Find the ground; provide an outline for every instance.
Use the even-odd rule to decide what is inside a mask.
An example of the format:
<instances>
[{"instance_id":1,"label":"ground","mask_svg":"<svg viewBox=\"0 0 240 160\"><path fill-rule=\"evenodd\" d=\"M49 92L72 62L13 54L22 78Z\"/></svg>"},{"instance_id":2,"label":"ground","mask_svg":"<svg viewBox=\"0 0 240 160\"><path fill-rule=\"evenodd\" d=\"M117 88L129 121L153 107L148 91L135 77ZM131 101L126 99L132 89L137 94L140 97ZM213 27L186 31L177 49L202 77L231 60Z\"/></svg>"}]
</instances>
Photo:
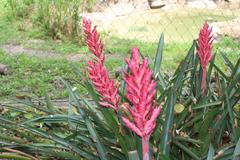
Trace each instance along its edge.
<instances>
[{"instance_id":1,"label":"ground","mask_svg":"<svg viewBox=\"0 0 240 160\"><path fill-rule=\"evenodd\" d=\"M71 81L79 80L73 71L72 64L78 66L81 70L85 70L86 66L86 61L91 57L85 45L66 40L53 40L45 34L43 30L31 23L31 20L13 19L5 9L1 9L0 14L0 63L9 65L12 71L11 75L5 76L0 76L0 97L5 97L18 95L34 95L42 97L48 93L52 99L58 99L66 98L67 94L60 78L65 78L73 80ZM126 14L117 14L113 15L113 10L117 12L117 8L111 8L101 13L93 13L89 15L98 26L105 44L105 49L107 60L107 66L110 71L119 70L124 64L124 57L129 56L129 51L131 47L139 47L143 55L153 59L157 48L157 42L161 32L164 32L166 44L164 50L163 64L162 66L165 73L170 74L182 60L190 46L193 39L197 37L198 31L205 20L212 22L219 21L223 21L235 18L238 11L234 11L218 9L212 10L197 10L180 8L176 8L169 10L151 10L147 9L141 10L138 8ZM220 46L226 50L229 58L235 62L239 54L232 48L239 49L239 42L229 37L224 37L215 46L216 50ZM76 86L81 90L81 86Z\"/></svg>"}]
</instances>

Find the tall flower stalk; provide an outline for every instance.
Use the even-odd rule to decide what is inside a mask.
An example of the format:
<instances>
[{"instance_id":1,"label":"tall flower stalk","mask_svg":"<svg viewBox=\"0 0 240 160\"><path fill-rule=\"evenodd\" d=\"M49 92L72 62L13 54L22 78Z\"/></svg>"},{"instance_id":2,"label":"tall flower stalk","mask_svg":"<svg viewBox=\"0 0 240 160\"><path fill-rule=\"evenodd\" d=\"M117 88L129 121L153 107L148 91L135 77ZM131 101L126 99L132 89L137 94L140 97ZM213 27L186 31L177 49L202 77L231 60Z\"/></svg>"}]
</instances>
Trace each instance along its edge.
<instances>
[{"instance_id":1,"label":"tall flower stalk","mask_svg":"<svg viewBox=\"0 0 240 160\"><path fill-rule=\"evenodd\" d=\"M201 90L202 95L204 96L206 91L206 84L207 66L208 64L212 58L212 44L213 40L212 35L212 28L210 27L209 26L207 22L206 21L203 27L200 31L198 41L197 53L200 60L201 67L202 71Z\"/></svg>"},{"instance_id":2,"label":"tall flower stalk","mask_svg":"<svg viewBox=\"0 0 240 160\"><path fill-rule=\"evenodd\" d=\"M156 106L154 99L156 92L156 83L153 78L153 73L148 66L148 60L144 59L140 62L140 54L138 48L132 48L132 59L126 59L129 69L129 73L125 73L123 78L126 83L126 97L129 101L131 103L132 107L128 104L123 104L127 109L131 116L129 117L122 117L123 121L129 129L130 129L142 138L142 152L144 160L149 160L149 140L152 133L156 125L156 120L159 114L160 114L161 108ZM98 32L97 31L95 26L92 30L90 19L83 18L83 28L85 35L86 40L89 50L95 55L95 59L88 62L89 77L93 84L95 88L101 96L101 100L100 104L106 107L113 108L117 112L119 108L120 98L118 91L119 85L114 83L114 80L110 79L107 70L105 66L105 57L103 53L103 45Z\"/></svg>"},{"instance_id":3,"label":"tall flower stalk","mask_svg":"<svg viewBox=\"0 0 240 160\"><path fill-rule=\"evenodd\" d=\"M132 59L126 59L130 72L125 74L124 79L126 83L126 95L127 99L132 103L132 107L127 107L133 119L133 123L130 119L123 117L123 121L126 125L129 128L139 136L142 138L142 142L143 160L149 160L149 140L152 133L156 125L156 120L159 114L160 114L161 108L156 106L154 102L154 98L156 94L156 83L153 79L153 74L148 65L148 60L146 59L143 60L141 64L140 59L140 54L138 48L132 48Z\"/></svg>"},{"instance_id":4,"label":"tall flower stalk","mask_svg":"<svg viewBox=\"0 0 240 160\"><path fill-rule=\"evenodd\" d=\"M118 94L119 84L115 83L113 79L110 79L109 74L105 66L105 56L103 52L103 44L100 38L100 34L97 31L96 27L95 25L92 30L92 22L86 18L83 18L83 30L85 34L85 36L86 42L90 51L95 55L95 59L93 60L88 61L88 67L89 77L98 93L99 93L101 97L101 102L100 100L99 104L105 107L111 108L115 110L117 113L119 106L120 98Z\"/></svg>"}]
</instances>

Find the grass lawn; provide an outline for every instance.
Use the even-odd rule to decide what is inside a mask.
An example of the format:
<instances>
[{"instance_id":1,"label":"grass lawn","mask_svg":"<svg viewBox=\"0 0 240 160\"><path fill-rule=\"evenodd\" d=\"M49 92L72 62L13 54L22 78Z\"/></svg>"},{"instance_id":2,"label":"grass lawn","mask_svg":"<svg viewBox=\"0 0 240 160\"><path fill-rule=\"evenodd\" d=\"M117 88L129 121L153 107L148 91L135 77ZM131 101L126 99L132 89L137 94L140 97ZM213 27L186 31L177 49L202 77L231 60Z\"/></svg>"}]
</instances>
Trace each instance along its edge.
<instances>
[{"instance_id":1,"label":"grass lawn","mask_svg":"<svg viewBox=\"0 0 240 160\"><path fill-rule=\"evenodd\" d=\"M11 43L20 45L29 48L38 50L53 51L63 58L53 59L45 59L34 57L30 58L25 55L11 56L7 53L0 51L0 63L9 65L12 71L11 75L7 76L0 76L0 97L4 97L18 95L34 94L38 96L44 96L47 92L53 99L66 98L67 94L58 77L78 80L71 67L72 62L68 62L64 57L70 54L86 54L87 50L86 46L75 42L65 41L55 41L48 37L42 29L31 24L26 20L18 19L14 19L10 16L7 16L8 11L4 10L0 4L0 45ZM234 16L228 12L222 17L220 10L212 11L194 11L190 16L188 12L181 11L181 13L171 12L167 15L160 11L152 10L147 13L143 12L140 20L138 15L131 15L128 21L121 27L122 19L120 18L115 20L108 32L103 32L102 36L106 45L105 49L108 54L107 67L111 70L118 70L124 63L124 57L130 56L130 48L135 47L139 47L143 55L152 58L154 57L157 47L157 42L161 32L164 32L167 44L165 46L162 68L167 73L171 73L181 61L186 54L191 45L192 39L196 38L197 33L199 28L203 23L207 19L211 21L219 21L234 18ZM235 62L240 55L239 51L240 47L239 43L231 38L227 37L221 40L215 47L219 52L219 46L223 47L226 52L228 57ZM85 70L86 61L74 62L83 70ZM29 40L42 39L42 44L34 43L29 43ZM223 62L218 60L220 65ZM81 90L81 85L77 87ZM152 32L153 29L157 32Z\"/></svg>"},{"instance_id":2,"label":"grass lawn","mask_svg":"<svg viewBox=\"0 0 240 160\"><path fill-rule=\"evenodd\" d=\"M12 56L8 56L6 53L0 52L0 59L1 63L11 65L11 75L5 76L0 76L0 97L8 95L27 96L34 95L43 96L47 93L53 98L65 97L66 95L64 91L64 88L59 77L59 76L70 79L75 78L73 72L70 67L69 63L65 60L60 61L51 59L52 60L41 60L37 58L30 58L26 55Z\"/></svg>"}]
</instances>

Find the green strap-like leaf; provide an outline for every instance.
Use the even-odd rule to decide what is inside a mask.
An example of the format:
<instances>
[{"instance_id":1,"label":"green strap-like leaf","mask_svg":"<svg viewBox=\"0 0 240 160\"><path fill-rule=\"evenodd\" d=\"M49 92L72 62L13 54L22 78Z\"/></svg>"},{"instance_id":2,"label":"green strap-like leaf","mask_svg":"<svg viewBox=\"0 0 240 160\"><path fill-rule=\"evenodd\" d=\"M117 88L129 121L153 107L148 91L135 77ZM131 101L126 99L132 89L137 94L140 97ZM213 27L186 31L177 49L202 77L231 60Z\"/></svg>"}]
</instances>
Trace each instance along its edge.
<instances>
[{"instance_id":1,"label":"green strap-like leaf","mask_svg":"<svg viewBox=\"0 0 240 160\"><path fill-rule=\"evenodd\" d=\"M230 60L229 61L229 57L228 59L227 56L222 52L220 52L220 53L223 58L226 65L232 70L234 69L234 67Z\"/></svg>"},{"instance_id":2,"label":"green strap-like leaf","mask_svg":"<svg viewBox=\"0 0 240 160\"><path fill-rule=\"evenodd\" d=\"M69 148L83 157L93 159L91 158L96 158L93 154L89 153L78 147L69 142L70 141L65 140L65 139L53 134L49 134L49 133L43 130L33 127L29 125L22 125L24 128L34 133L42 136L46 138L48 138L53 141L66 147Z\"/></svg>"},{"instance_id":3,"label":"green strap-like leaf","mask_svg":"<svg viewBox=\"0 0 240 160\"><path fill-rule=\"evenodd\" d=\"M74 71L79 77L80 75L80 77L83 82L83 87L85 87L91 96L93 100L97 103L99 102L99 96L94 89L91 83L90 82L90 81L87 76L84 76L79 68L80 67L78 67L74 65L73 66Z\"/></svg>"},{"instance_id":4,"label":"green strap-like leaf","mask_svg":"<svg viewBox=\"0 0 240 160\"><path fill-rule=\"evenodd\" d=\"M3 153L1 154L0 155L0 159L4 159L7 160L5 159L16 160L31 160L31 158L22 156L12 153Z\"/></svg>"},{"instance_id":5,"label":"green strap-like leaf","mask_svg":"<svg viewBox=\"0 0 240 160\"><path fill-rule=\"evenodd\" d=\"M174 110L174 106L176 102L176 91L172 88L170 88L167 99L167 103L165 107L166 107L166 117L165 122L163 128L163 130L161 138L161 143L159 145L160 154L158 156L158 160L160 155L161 154L166 155L168 156L170 152L171 135L172 131L173 124Z\"/></svg>"},{"instance_id":6,"label":"green strap-like leaf","mask_svg":"<svg viewBox=\"0 0 240 160\"><path fill-rule=\"evenodd\" d=\"M128 154L129 160L140 160L138 154L137 150L133 151L129 151Z\"/></svg>"},{"instance_id":7,"label":"green strap-like leaf","mask_svg":"<svg viewBox=\"0 0 240 160\"><path fill-rule=\"evenodd\" d=\"M240 74L240 58L239 58L232 72L231 79L238 74Z\"/></svg>"},{"instance_id":8,"label":"green strap-like leaf","mask_svg":"<svg viewBox=\"0 0 240 160\"><path fill-rule=\"evenodd\" d=\"M204 143L199 140L196 140L189 137L185 137L177 136L173 138L175 139L174 140L186 142L189 142L195 144L201 144Z\"/></svg>"},{"instance_id":9,"label":"green strap-like leaf","mask_svg":"<svg viewBox=\"0 0 240 160\"><path fill-rule=\"evenodd\" d=\"M234 122L234 114L233 107L231 107L229 99L229 96L225 88L226 86L225 87L225 82L220 83L222 84L223 88L224 95L225 101L226 105L225 103L227 109L230 120L230 122L232 130L232 135L235 142L238 140L237 135L237 133Z\"/></svg>"},{"instance_id":10,"label":"green strap-like leaf","mask_svg":"<svg viewBox=\"0 0 240 160\"><path fill-rule=\"evenodd\" d=\"M101 142L99 138L95 128L90 120L87 116L85 112L81 107L82 106L80 101L78 97L75 92L74 93L70 85L65 81L64 82L67 87L71 97L72 97L72 99L76 105L76 106L78 110L85 122L90 134L92 139L93 139L94 142L96 142L96 148L98 152L101 159L103 160L107 160L106 151L105 147L104 146Z\"/></svg>"},{"instance_id":11,"label":"green strap-like leaf","mask_svg":"<svg viewBox=\"0 0 240 160\"><path fill-rule=\"evenodd\" d=\"M210 144L208 153L207 160L213 160L214 156L214 153L215 151L211 143Z\"/></svg>"},{"instance_id":12,"label":"green strap-like leaf","mask_svg":"<svg viewBox=\"0 0 240 160\"><path fill-rule=\"evenodd\" d=\"M213 107L221 104L223 102L219 101L215 101L217 102L213 102L205 104L199 104L193 105L192 109L202 109L207 107L210 108L208 107Z\"/></svg>"},{"instance_id":13,"label":"green strap-like leaf","mask_svg":"<svg viewBox=\"0 0 240 160\"><path fill-rule=\"evenodd\" d=\"M21 100L19 99L15 99L16 102L20 104L24 104L25 105L36 109L43 112L51 114L53 113L47 108L45 108L41 106L37 105L32 102L30 98L26 98Z\"/></svg>"},{"instance_id":14,"label":"green strap-like leaf","mask_svg":"<svg viewBox=\"0 0 240 160\"><path fill-rule=\"evenodd\" d=\"M229 80L229 77L225 74L224 73L215 63L211 62L209 63L212 63L213 66L218 72L219 73L227 80Z\"/></svg>"},{"instance_id":15,"label":"green strap-like leaf","mask_svg":"<svg viewBox=\"0 0 240 160\"><path fill-rule=\"evenodd\" d=\"M200 157L199 157L192 151L187 147L179 142L178 141L174 141L173 143L184 151L195 160L200 160Z\"/></svg>"},{"instance_id":16,"label":"green strap-like leaf","mask_svg":"<svg viewBox=\"0 0 240 160\"><path fill-rule=\"evenodd\" d=\"M157 73L160 72L160 68L162 60L163 49L164 45L164 34L162 33L160 37L157 51L155 58L154 69L153 68L154 74L155 77Z\"/></svg>"},{"instance_id":17,"label":"green strap-like leaf","mask_svg":"<svg viewBox=\"0 0 240 160\"><path fill-rule=\"evenodd\" d=\"M59 109L53 105L50 98L48 94L45 95L46 101L46 105L50 112L51 111L53 113L61 113L63 112L59 111Z\"/></svg>"},{"instance_id":18,"label":"green strap-like leaf","mask_svg":"<svg viewBox=\"0 0 240 160\"><path fill-rule=\"evenodd\" d=\"M233 155L233 160L239 160L240 156L240 137L236 145Z\"/></svg>"},{"instance_id":19,"label":"green strap-like leaf","mask_svg":"<svg viewBox=\"0 0 240 160\"><path fill-rule=\"evenodd\" d=\"M174 77L174 86L176 90L180 88L181 88L182 85L184 81L183 79L186 72L189 68L188 69L188 64L189 64L191 59L195 52L195 50L196 42L194 41L190 49L189 50L187 55L183 61L179 66L174 75L175 79ZM192 68L191 65L190 67ZM193 69L189 70L190 71Z\"/></svg>"}]
</instances>

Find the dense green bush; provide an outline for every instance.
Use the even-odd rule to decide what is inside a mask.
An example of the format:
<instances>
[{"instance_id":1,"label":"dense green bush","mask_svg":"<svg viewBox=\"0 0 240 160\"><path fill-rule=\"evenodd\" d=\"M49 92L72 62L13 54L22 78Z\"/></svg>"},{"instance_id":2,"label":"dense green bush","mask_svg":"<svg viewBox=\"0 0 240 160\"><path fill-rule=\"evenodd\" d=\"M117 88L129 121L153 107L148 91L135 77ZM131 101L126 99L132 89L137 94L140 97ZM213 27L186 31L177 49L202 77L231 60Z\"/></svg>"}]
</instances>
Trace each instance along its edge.
<instances>
[{"instance_id":1,"label":"dense green bush","mask_svg":"<svg viewBox=\"0 0 240 160\"><path fill-rule=\"evenodd\" d=\"M34 0L7 0L6 3L7 6L10 7L12 14L15 18L19 17L24 18L24 17L28 17L29 15L32 11L31 11L33 8Z\"/></svg>"},{"instance_id":2,"label":"dense green bush","mask_svg":"<svg viewBox=\"0 0 240 160\"><path fill-rule=\"evenodd\" d=\"M80 17L79 17L81 10L81 2L78 0L69 0L71 1L65 0L50 1L48 0L44 0L36 2L37 10L36 8L37 12L36 15L37 17L35 21L40 25L42 25L45 30L46 30L48 34L54 38L61 39L63 38L63 36L71 38L75 38L79 36L79 27Z\"/></svg>"},{"instance_id":3,"label":"dense green bush","mask_svg":"<svg viewBox=\"0 0 240 160\"><path fill-rule=\"evenodd\" d=\"M205 95L201 93L201 77L202 70L200 65L199 58L195 50L199 45L194 41L185 58L178 67L173 75L164 75L160 65L164 59L163 53L164 41L163 34L160 39L158 48L155 59L151 61L153 68L154 79L157 83L157 94L155 98L155 103L164 107L157 121L157 125L150 139L150 154L154 159L169 160L199 160L204 159L235 160L239 159L240 153L240 114L239 110L240 88L240 57L235 65L226 57L224 53L215 53L208 66L206 78L207 79ZM52 104L47 96L45 100L39 100L27 98L17 101L17 107L10 105L3 105L0 128L0 137L1 153L0 158L7 158L7 156L20 156L24 159L29 159L33 156L42 159L77 159L81 158L86 159L128 159L133 160L142 159L141 138L127 127L122 121L122 116L126 117L133 118L126 107L122 106L118 111L108 108L103 107L101 93L96 93L96 85L92 83L88 76L84 75L85 71L80 70L75 65L74 70L81 80L79 83L86 88L86 94L79 93L77 88L71 86L71 82L63 80L69 92L69 104L64 108L59 107ZM124 80L120 79L121 83L119 93L122 98L120 104L129 103L129 100L124 96L126 92L126 84ZM214 56L222 56L228 70L222 70L215 63ZM96 33L94 40L100 46L101 43ZM92 45L91 51L95 51L92 43L90 41L87 45ZM125 65L123 69L127 73Z\"/></svg>"},{"instance_id":4,"label":"dense green bush","mask_svg":"<svg viewBox=\"0 0 240 160\"><path fill-rule=\"evenodd\" d=\"M49 35L55 39L62 39L67 38L73 40L79 39L80 35L79 27L81 18L81 14L83 10L91 10L96 1L92 0L88 1L80 0L6 0L6 4L11 10L11 15L15 18L30 18L35 25L41 26L48 36Z\"/></svg>"}]
</instances>

